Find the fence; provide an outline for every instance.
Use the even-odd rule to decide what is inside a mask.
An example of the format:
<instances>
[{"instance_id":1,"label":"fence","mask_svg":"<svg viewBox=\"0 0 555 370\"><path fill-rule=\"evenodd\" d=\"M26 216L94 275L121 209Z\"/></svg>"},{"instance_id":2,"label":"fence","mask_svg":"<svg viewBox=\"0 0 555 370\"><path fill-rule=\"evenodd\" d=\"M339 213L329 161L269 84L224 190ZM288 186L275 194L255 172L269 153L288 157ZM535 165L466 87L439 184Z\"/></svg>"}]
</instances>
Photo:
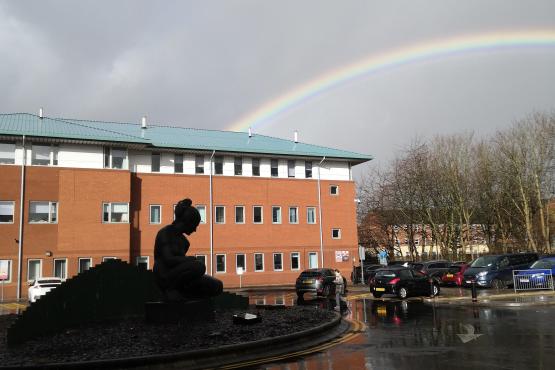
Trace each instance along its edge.
<instances>
[{"instance_id":1,"label":"fence","mask_svg":"<svg viewBox=\"0 0 555 370\"><path fill-rule=\"evenodd\" d=\"M535 269L533 270L513 270L513 275L514 289L515 293L518 291L531 290L535 290L548 289L555 290L553 281L552 270L548 269Z\"/></svg>"}]
</instances>

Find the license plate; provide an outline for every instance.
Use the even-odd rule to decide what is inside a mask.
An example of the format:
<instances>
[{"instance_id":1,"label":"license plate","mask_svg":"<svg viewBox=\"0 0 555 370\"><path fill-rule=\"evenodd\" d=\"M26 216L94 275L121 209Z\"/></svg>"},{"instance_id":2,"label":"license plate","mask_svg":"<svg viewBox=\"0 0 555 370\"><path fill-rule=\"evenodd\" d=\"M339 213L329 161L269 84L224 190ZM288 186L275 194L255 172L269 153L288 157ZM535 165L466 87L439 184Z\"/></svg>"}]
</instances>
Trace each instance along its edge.
<instances>
[{"instance_id":1,"label":"license plate","mask_svg":"<svg viewBox=\"0 0 555 370\"><path fill-rule=\"evenodd\" d=\"M384 307L378 307L377 310L378 316L385 317L383 316L387 316L387 309Z\"/></svg>"},{"instance_id":2,"label":"license plate","mask_svg":"<svg viewBox=\"0 0 555 370\"><path fill-rule=\"evenodd\" d=\"M520 282L525 283L529 283L529 279L520 279Z\"/></svg>"},{"instance_id":3,"label":"license plate","mask_svg":"<svg viewBox=\"0 0 555 370\"><path fill-rule=\"evenodd\" d=\"M303 283L306 284L310 284L314 283L314 280L312 279L306 279L308 280L304 280Z\"/></svg>"},{"instance_id":4,"label":"license plate","mask_svg":"<svg viewBox=\"0 0 555 370\"><path fill-rule=\"evenodd\" d=\"M446 277L451 278L453 277L453 274L446 274Z\"/></svg>"},{"instance_id":5,"label":"license plate","mask_svg":"<svg viewBox=\"0 0 555 370\"><path fill-rule=\"evenodd\" d=\"M385 288L378 287L374 289L376 290L374 291L385 291Z\"/></svg>"}]
</instances>

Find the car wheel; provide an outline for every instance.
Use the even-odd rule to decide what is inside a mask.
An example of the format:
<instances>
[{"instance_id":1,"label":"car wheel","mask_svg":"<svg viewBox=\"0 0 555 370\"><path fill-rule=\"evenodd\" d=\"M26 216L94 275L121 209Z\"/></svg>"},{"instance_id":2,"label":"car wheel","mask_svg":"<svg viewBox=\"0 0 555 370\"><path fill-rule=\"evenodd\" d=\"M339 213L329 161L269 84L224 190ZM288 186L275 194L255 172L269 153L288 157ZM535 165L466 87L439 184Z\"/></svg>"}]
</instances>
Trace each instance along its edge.
<instances>
[{"instance_id":1,"label":"car wheel","mask_svg":"<svg viewBox=\"0 0 555 370\"><path fill-rule=\"evenodd\" d=\"M383 294L384 293L378 293L374 292L373 295L375 298L381 298Z\"/></svg>"},{"instance_id":2,"label":"car wheel","mask_svg":"<svg viewBox=\"0 0 555 370\"><path fill-rule=\"evenodd\" d=\"M506 286L505 285L501 280L497 279L493 279L491 282L491 287L495 289L502 289Z\"/></svg>"},{"instance_id":3,"label":"car wheel","mask_svg":"<svg viewBox=\"0 0 555 370\"><path fill-rule=\"evenodd\" d=\"M398 291L398 294L397 294L400 299L404 299L408 296L408 292L406 288L405 287L401 287Z\"/></svg>"},{"instance_id":4,"label":"car wheel","mask_svg":"<svg viewBox=\"0 0 555 370\"><path fill-rule=\"evenodd\" d=\"M438 285L437 284L433 284L432 287L432 296L434 297L438 295L439 295L440 291L440 289Z\"/></svg>"}]
</instances>

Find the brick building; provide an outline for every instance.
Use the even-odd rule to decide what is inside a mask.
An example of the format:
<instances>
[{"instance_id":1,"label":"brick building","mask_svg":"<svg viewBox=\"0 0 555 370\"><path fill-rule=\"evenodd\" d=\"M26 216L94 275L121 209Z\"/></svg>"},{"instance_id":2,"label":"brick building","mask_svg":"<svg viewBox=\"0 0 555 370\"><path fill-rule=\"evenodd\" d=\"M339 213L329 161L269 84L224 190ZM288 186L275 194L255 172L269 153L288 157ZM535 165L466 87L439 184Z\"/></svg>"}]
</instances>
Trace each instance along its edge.
<instances>
[{"instance_id":1,"label":"brick building","mask_svg":"<svg viewBox=\"0 0 555 370\"><path fill-rule=\"evenodd\" d=\"M62 119L17 113L0 115L0 278L4 279L4 300L27 296L26 282L40 276L70 277L108 258L117 258L151 269L153 264L153 246L156 233L163 225L173 222L173 206L184 197L190 197L201 213L203 220L197 232L190 236L191 247L188 253L204 261L208 273L220 278L226 287L242 286L292 284L301 269L320 266L336 267L349 274L357 248L355 186L352 177L352 166L368 161L370 156L254 134L181 128L146 124L146 119L136 124ZM245 270L240 279L238 267Z\"/></svg>"}]
</instances>

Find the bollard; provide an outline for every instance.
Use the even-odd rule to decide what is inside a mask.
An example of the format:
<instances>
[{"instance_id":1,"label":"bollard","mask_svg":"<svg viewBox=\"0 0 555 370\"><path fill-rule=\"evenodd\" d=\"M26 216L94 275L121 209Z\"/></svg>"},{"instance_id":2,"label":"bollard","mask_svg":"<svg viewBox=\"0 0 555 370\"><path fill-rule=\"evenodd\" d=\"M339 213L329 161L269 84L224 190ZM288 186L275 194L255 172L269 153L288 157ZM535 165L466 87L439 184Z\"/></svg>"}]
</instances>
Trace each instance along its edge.
<instances>
[{"instance_id":1,"label":"bollard","mask_svg":"<svg viewBox=\"0 0 555 370\"><path fill-rule=\"evenodd\" d=\"M473 303L477 302L477 294L476 285L476 281L473 279L471 282L471 287L472 301Z\"/></svg>"}]
</instances>

